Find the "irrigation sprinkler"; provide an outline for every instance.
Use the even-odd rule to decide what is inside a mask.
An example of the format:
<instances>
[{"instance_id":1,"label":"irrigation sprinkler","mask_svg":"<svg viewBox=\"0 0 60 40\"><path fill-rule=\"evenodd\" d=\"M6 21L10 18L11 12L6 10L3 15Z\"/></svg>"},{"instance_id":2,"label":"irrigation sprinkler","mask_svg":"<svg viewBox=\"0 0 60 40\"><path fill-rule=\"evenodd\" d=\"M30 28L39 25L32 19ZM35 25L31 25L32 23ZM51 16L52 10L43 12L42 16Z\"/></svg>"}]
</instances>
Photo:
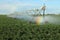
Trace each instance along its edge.
<instances>
[{"instance_id":1,"label":"irrigation sprinkler","mask_svg":"<svg viewBox=\"0 0 60 40\"><path fill-rule=\"evenodd\" d=\"M45 7L46 7L44 2L43 11L43 16L45 16Z\"/></svg>"},{"instance_id":2,"label":"irrigation sprinkler","mask_svg":"<svg viewBox=\"0 0 60 40\"><path fill-rule=\"evenodd\" d=\"M43 16L45 16L45 12L46 8L45 3L44 3L41 9L43 12Z\"/></svg>"}]
</instances>

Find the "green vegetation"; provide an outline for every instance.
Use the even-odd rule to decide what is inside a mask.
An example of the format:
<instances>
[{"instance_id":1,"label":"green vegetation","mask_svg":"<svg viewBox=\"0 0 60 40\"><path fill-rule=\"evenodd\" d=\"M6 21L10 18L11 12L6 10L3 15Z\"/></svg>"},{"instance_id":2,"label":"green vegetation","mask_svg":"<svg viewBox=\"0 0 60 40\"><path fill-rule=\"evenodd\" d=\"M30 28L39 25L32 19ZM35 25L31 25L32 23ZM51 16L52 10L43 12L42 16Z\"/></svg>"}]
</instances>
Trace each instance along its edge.
<instances>
[{"instance_id":1,"label":"green vegetation","mask_svg":"<svg viewBox=\"0 0 60 40\"><path fill-rule=\"evenodd\" d=\"M2 15L0 15L0 40L60 40L60 25L48 24L41 25L37 25L32 23L26 22L26 21L14 18L10 18L6 16Z\"/></svg>"}]
</instances>

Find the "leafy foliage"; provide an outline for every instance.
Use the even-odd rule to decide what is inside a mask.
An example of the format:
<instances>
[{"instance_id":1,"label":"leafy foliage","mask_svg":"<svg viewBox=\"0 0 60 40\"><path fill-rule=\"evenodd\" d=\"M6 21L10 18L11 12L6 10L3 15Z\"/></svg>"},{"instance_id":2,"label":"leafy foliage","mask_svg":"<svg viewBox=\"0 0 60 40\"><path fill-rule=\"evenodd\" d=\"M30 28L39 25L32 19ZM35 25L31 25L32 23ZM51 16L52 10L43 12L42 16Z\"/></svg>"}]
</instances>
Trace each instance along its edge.
<instances>
[{"instance_id":1,"label":"leafy foliage","mask_svg":"<svg viewBox=\"0 0 60 40\"><path fill-rule=\"evenodd\" d=\"M27 22L23 20L17 19L9 18L6 16L4 16L0 15L0 40L60 40L60 25L48 24L41 25L37 25L32 23Z\"/></svg>"}]
</instances>

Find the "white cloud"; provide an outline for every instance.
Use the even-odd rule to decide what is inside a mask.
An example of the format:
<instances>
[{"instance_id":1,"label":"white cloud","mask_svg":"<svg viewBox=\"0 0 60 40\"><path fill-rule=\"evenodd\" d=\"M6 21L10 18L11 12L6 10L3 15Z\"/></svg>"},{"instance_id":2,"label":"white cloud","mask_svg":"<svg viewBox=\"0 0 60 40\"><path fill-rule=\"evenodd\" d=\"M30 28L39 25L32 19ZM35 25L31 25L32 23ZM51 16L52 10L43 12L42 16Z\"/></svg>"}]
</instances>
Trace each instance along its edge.
<instances>
[{"instance_id":1,"label":"white cloud","mask_svg":"<svg viewBox=\"0 0 60 40\"><path fill-rule=\"evenodd\" d=\"M3 10L1 11L6 10L8 12L9 10L9 13L12 13L16 11L17 8L18 10L18 6L20 8L31 6L37 6L37 4L27 3L16 2L11 4L6 3L4 4L0 4L0 10Z\"/></svg>"},{"instance_id":2,"label":"white cloud","mask_svg":"<svg viewBox=\"0 0 60 40\"><path fill-rule=\"evenodd\" d=\"M4 10L8 12L8 10L10 14L11 13L15 11L17 6L15 5L3 4L5 5L0 5L0 12L1 10L4 11Z\"/></svg>"}]
</instances>

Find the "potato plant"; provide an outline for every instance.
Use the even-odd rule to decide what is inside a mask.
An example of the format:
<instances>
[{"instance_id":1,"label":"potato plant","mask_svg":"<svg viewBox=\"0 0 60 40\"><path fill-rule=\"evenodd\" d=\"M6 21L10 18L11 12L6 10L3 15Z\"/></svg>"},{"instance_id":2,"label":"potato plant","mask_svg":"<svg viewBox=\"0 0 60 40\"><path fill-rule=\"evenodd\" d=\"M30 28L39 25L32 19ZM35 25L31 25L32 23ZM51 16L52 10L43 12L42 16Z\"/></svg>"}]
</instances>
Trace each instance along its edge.
<instances>
[{"instance_id":1,"label":"potato plant","mask_svg":"<svg viewBox=\"0 0 60 40\"><path fill-rule=\"evenodd\" d=\"M50 24L38 25L31 23L30 23L26 21L14 18L10 18L4 15L0 15L0 40L60 40L60 25Z\"/></svg>"}]
</instances>

